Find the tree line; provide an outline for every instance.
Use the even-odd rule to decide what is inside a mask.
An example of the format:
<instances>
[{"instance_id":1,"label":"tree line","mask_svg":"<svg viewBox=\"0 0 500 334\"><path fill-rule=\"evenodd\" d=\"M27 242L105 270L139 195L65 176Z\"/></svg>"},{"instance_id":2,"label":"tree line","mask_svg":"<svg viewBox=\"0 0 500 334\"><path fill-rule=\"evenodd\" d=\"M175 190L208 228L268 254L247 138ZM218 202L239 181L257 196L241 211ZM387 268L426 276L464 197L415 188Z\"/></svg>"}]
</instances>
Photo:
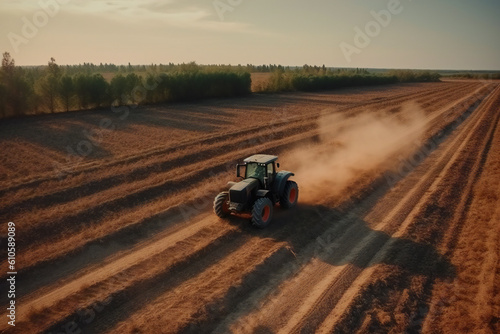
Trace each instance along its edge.
<instances>
[{"instance_id":1,"label":"tree line","mask_svg":"<svg viewBox=\"0 0 500 334\"><path fill-rule=\"evenodd\" d=\"M141 75L129 71L115 73L111 80L106 80L102 73L96 73L89 69L89 65L80 66L80 71L74 71L74 67L66 67L57 65L55 59L51 58L46 67L27 68L16 66L9 53L4 53L0 73L0 118L4 118L27 114L50 113L62 111L79 110L115 105L159 103L177 101L189 101L199 99L217 97L227 97L245 95L251 92L251 80L249 72L206 70L194 63L177 65L176 71L162 73L153 68Z\"/></svg>"},{"instance_id":2,"label":"tree line","mask_svg":"<svg viewBox=\"0 0 500 334\"><path fill-rule=\"evenodd\" d=\"M85 64L60 66L52 57L46 66L28 67L17 67L9 53L4 53L0 73L0 119L21 115L90 109L110 106L187 101L207 98L241 96L251 93L251 72L270 72L269 78L257 87L257 92L313 91L346 87L388 84L402 82L424 82L439 81L440 76L437 72L404 70L391 71L374 74L365 69L336 69L319 66L286 67L279 65L199 65L194 62L178 64L141 65Z\"/></svg>"},{"instance_id":3,"label":"tree line","mask_svg":"<svg viewBox=\"0 0 500 334\"><path fill-rule=\"evenodd\" d=\"M385 73L373 74L365 69L328 69L324 67L312 66L304 65L302 69L285 70L281 69L273 72L268 80L255 89L259 92L265 92L269 93L287 91L315 91L348 87L392 84L410 82L435 82L440 81L440 76L437 72L425 71L401 70L392 70Z\"/></svg>"},{"instance_id":4,"label":"tree line","mask_svg":"<svg viewBox=\"0 0 500 334\"><path fill-rule=\"evenodd\" d=\"M493 73L462 73L452 74L446 75L447 77L460 79L464 79L485 80L500 80L500 74L499 72Z\"/></svg>"}]
</instances>

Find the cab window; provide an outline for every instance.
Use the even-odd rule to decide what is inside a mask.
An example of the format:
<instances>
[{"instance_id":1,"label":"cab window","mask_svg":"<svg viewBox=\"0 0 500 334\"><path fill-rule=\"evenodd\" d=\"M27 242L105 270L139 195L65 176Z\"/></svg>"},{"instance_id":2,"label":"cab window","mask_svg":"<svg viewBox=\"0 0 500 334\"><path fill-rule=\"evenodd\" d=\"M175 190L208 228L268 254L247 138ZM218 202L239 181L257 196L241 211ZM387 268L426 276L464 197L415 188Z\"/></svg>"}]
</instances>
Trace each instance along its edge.
<instances>
[{"instance_id":1,"label":"cab window","mask_svg":"<svg viewBox=\"0 0 500 334\"><path fill-rule=\"evenodd\" d=\"M256 178L262 181L262 183L266 172L265 166L261 165L257 163L248 163L246 169L246 178Z\"/></svg>"},{"instance_id":2,"label":"cab window","mask_svg":"<svg viewBox=\"0 0 500 334\"><path fill-rule=\"evenodd\" d=\"M274 173L274 165L273 163L269 163L267 166L267 176L271 178Z\"/></svg>"}]
</instances>

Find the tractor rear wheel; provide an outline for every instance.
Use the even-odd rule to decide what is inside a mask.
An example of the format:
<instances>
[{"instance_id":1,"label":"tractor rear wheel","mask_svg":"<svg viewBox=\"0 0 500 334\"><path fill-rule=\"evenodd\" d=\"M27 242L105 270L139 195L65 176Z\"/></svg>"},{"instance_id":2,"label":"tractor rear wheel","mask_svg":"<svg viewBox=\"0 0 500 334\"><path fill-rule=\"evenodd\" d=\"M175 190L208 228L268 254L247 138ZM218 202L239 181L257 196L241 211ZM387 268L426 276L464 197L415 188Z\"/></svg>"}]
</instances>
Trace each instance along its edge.
<instances>
[{"instance_id":1,"label":"tractor rear wheel","mask_svg":"<svg viewBox=\"0 0 500 334\"><path fill-rule=\"evenodd\" d=\"M290 208L296 205L298 198L298 186L296 182L292 181L287 181L282 195L280 198L280 205L284 208Z\"/></svg>"},{"instance_id":2,"label":"tractor rear wheel","mask_svg":"<svg viewBox=\"0 0 500 334\"><path fill-rule=\"evenodd\" d=\"M229 204L229 193L227 192L221 192L216 196L213 204L213 208L214 212L218 217L223 218L224 218L230 215Z\"/></svg>"},{"instance_id":3,"label":"tractor rear wheel","mask_svg":"<svg viewBox=\"0 0 500 334\"><path fill-rule=\"evenodd\" d=\"M252 224L259 228L263 228L267 226L270 222L272 218L273 210L273 202L269 198L263 197L265 198L260 198L256 200L253 206L252 213Z\"/></svg>"}]
</instances>

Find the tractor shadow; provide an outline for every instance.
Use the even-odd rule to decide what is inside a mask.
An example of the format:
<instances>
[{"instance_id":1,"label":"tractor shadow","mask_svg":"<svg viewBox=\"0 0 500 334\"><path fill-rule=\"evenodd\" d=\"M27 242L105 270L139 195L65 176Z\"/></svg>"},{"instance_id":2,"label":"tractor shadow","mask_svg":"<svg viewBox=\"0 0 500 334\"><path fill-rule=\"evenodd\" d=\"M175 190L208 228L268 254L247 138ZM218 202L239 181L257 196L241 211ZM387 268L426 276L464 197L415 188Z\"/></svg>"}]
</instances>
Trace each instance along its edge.
<instances>
[{"instance_id":1,"label":"tractor shadow","mask_svg":"<svg viewBox=\"0 0 500 334\"><path fill-rule=\"evenodd\" d=\"M405 237L394 237L386 232L371 228L369 224L361 218L351 214L349 210L343 210L320 205L316 206L298 203L297 207L287 210L281 209L278 204L274 209L273 219L270 225L264 229L257 229L249 223L250 215L232 216L229 223L238 226L245 233L262 238L271 238L277 241L286 243L297 258L305 263L314 258L335 266L352 265L359 268L366 268L379 264L392 265L398 267L410 275L421 275L431 278L449 279L455 277L455 268L432 244L413 240ZM388 228L392 234L399 228L399 222ZM380 222L372 222L372 226Z\"/></svg>"},{"instance_id":2,"label":"tractor shadow","mask_svg":"<svg viewBox=\"0 0 500 334\"><path fill-rule=\"evenodd\" d=\"M313 317L307 320L304 326L311 332L325 320L332 308L349 288L354 280L364 269L379 265L388 266L379 268L384 276L375 280L366 291L360 290L362 303L353 310L346 310L350 315L346 318L349 324L339 324L349 326L349 331L359 329L366 314L378 303L385 304L390 296L398 295L415 288L411 285L414 277L418 277L418 281L425 281L420 297L413 296L416 307L409 316L408 330L418 332L430 307L430 298L433 287L437 280L453 280L456 276L456 270L452 263L435 248L434 244L439 244L442 235L438 235L434 243L414 241L409 237L392 237L402 223L395 220L387 229L389 233L371 228L379 222L367 222L353 213L353 207L346 209L301 204L289 210L284 210L276 205L272 222L266 229L258 230L250 225L247 217L232 217L230 224L237 224L244 232L260 238L271 238L286 245L280 250L292 253L286 257L281 256L256 269L254 273L245 278L242 286L253 286L257 280L258 285L269 284L276 290L281 283L292 278L295 270L286 270L291 267L300 268L313 260L319 260L332 266L349 266L356 275L334 289L329 289ZM232 310L235 306L228 298L226 303L217 309ZM270 328L262 326L255 333L274 333ZM279 281L272 273L279 273ZM378 267L374 273L378 277Z\"/></svg>"}]
</instances>

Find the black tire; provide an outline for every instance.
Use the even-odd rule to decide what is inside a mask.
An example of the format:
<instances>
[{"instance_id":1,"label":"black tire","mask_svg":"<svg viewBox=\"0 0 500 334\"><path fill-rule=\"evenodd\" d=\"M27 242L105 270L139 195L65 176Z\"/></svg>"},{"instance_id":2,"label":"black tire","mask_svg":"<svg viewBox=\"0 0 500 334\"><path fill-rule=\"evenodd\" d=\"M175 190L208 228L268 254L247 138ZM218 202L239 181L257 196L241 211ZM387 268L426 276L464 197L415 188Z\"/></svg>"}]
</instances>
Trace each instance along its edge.
<instances>
[{"instance_id":1,"label":"black tire","mask_svg":"<svg viewBox=\"0 0 500 334\"><path fill-rule=\"evenodd\" d=\"M252 210L252 224L259 228L265 228L270 222L272 218L273 212L273 202L268 198L260 198L255 201Z\"/></svg>"},{"instance_id":2,"label":"black tire","mask_svg":"<svg viewBox=\"0 0 500 334\"><path fill-rule=\"evenodd\" d=\"M281 207L286 208L290 208L296 205L296 204L298 200L299 191L297 183L293 181L287 181L285 185L285 187L283 193L280 198L280 203Z\"/></svg>"},{"instance_id":3,"label":"black tire","mask_svg":"<svg viewBox=\"0 0 500 334\"><path fill-rule=\"evenodd\" d=\"M213 208L214 212L217 216L221 218L225 218L230 215L229 204L229 196L228 192L221 192L216 196L213 204Z\"/></svg>"}]
</instances>

